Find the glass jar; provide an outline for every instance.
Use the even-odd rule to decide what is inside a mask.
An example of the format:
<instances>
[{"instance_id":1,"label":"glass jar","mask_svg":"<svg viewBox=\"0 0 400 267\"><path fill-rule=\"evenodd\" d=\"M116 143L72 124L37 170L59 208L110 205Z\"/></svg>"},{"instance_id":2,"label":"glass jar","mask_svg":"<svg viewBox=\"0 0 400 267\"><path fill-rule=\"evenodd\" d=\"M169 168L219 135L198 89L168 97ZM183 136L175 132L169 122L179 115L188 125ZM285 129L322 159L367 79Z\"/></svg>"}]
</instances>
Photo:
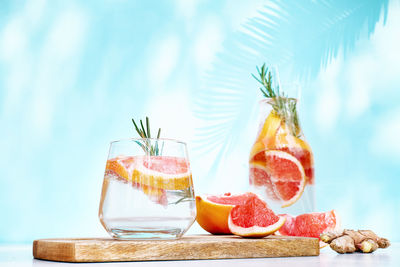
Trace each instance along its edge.
<instances>
[{"instance_id":1,"label":"glass jar","mask_svg":"<svg viewBox=\"0 0 400 267\"><path fill-rule=\"evenodd\" d=\"M313 154L310 146L307 142L300 126L297 110L297 98L279 97L267 98L260 102L260 114L261 120L259 130L255 141L250 153L249 162L250 169L249 178L250 184L255 192L265 199L268 204L275 212L282 213L288 213L296 215L303 213L313 212L315 208L315 204L314 187L315 183Z\"/></svg>"}]
</instances>

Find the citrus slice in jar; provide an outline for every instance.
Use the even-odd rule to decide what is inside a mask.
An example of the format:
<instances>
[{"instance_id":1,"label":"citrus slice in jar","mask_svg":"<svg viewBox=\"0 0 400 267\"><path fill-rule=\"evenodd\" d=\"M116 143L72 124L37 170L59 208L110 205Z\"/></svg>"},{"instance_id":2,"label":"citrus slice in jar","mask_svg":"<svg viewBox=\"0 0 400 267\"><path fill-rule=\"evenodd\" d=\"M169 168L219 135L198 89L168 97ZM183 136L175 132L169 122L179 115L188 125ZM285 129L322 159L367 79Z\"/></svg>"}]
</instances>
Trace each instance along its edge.
<instances>
[{"instance_id":1,"label":"citrus slice in jar","mask_svg":"<svg viewBox=\"0 0 400 267\"><path fill-rule=\"evenodd\" d=\"M287 152L291 154L297 158L301 163L303 167L305 172L306 178L308 184L314 184L314 163L313 154L310 146L306 141L296 137L289 134L283 134L277 134L276 140L275 149Z\"/></svg>"},{"instance_id":2,"label":"citrus slice in jar","mask_svg":"<svg viewBox=\"0 0 400 267\"><path fill-rule=\"evenodd\" d=\"M250 162L261 161L265 161L265 151L271 150L271 149L284 151L292 155L298 159L303 167L306 177L306 184L314 184L314 163L313 154L311 148L308 143L300 138L296 137L289 133L285 123L282 123L281 127L280 127L275 136L264 140L263 144L259 141L254 144L253 148L250 154Z\"/></svg>"},{"instance_id":3,"label":"citrus slice in jar","mask_svg":"<svg viewBox=\"0 0 400 267\"><path fill-rule=\"evenodd\" d=\"M250 173L249 178L252 185L265 188L266 193L268 197L274 200L280 200L282 207L287 207L295 203L301 196L304 190L306 184L306 180L304 170L301 164L297 159L297 158L286 152L277 150L264 150L264 160L252 162L250 164Z\"/></svg>"},{"instance_id":4,"label":"citrus slice in jar","mask_svg":"<svg viewBox=\"0 0 400 267\"><path fill-rule=\"evenodd\" d=\"M132 173L132 181L136 182L140 184L167 190L184 190L190 187L192 183L192 178L189 163L185 158L166 156L138 156L134 158L138 163Z\"/></svg>"},{"instance_id":5,"label":"citrus slice in jar","mask_svg":"<svg viewBox=\"0 0 400 267\"><path fill-rule=\"evenodd\" d=\"M275 136L276 133L280 126L282 121L279 115L277 114L273 111L271 111L268 116L265 120L263 126L258 134L257 138L257 142L258 141L262 139L271 137Z\"/></svg>"},{"instance_id":6,"label":"citrus slice in jar","mask_svg":"<svg viewBox=\"0 0 400 267\"><path fill-rule=\"evenodd\" d=\"M274 144L274 140L278 130L279 129L282 122L281 118L274 112L272 110L268 116L259 132L255 143L254 144L250 153L250 161L253 161L258 159L254 159L254 156L261 151L266 149L267 148L272 149Z\"/></svg>"}]
</instances>

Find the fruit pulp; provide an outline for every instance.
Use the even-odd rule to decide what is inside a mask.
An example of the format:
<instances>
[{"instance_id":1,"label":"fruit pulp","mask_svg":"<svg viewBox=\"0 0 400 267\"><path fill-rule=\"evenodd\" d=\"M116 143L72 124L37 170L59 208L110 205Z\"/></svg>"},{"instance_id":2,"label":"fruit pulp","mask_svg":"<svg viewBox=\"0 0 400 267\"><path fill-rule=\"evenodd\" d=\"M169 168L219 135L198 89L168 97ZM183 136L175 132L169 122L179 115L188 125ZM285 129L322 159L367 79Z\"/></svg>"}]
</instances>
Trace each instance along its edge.
<instances>
[{"instance_id":1,"label":"fruit pulp","mask_svg":"<svg viewBox=\"0 0 400 267\"><path fill-rule=\"evenodd\" d=\"M314 210L315 203L314 198L314 163L312 150L305 138L298 121L297 112L292 113L296 116L289 116L280 113L273 109L273 99L267 99L261 102L261 113L262 117L259 131L251 151L249 160L250 170L249 179L254 191L263 197L271 208L277 212L297 214L315 211ZM288 103L294 99L287 99Z\"/></svg>"},{"instance_id":2,"label":"fruit pulp","mask_svg":"<svg viewBox=\"0 0 400 267\"><path fill-rule=\"evenodd\" d=\"M190 171L185 171L185 175L175 174L165 174L154 169L148 168L149 164L144 164L144 158L147 163L157 161L158 166L160 157L156 158L152 157L122 157L110 159L107 163L103 184L99 213L100 220L105 229L115 238L120 239L171 239L180 238L194 222L196 214L195 207L195 202ZM171 159L166 157L167 164L173 169Z\"/></svg>"}]
</instances>

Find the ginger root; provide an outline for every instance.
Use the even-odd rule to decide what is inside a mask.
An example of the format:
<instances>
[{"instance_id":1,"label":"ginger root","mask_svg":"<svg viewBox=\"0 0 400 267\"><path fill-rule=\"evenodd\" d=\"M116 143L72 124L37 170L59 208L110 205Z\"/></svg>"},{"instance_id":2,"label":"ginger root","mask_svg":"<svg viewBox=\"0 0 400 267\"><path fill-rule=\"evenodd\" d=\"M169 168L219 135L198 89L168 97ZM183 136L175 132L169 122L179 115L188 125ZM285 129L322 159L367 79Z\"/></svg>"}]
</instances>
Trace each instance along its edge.
<instances>
[{"instance_id":1,"label":"ginger root","mask_svg":"<svg viewBox=\"0 0 400 267\"><path fill-rule=\"evenodd\" d=\"M347 229L341 232L332 232L324 233L320 235L320 240L324 242L329 244L332 249L339 253L352 253L358 251L365 253L370 253L374 251L379 248L386 248L391 245L388 239L377 236L373 231L369 230L360 230L356 231Z\"/></svg>"}]
</instances>

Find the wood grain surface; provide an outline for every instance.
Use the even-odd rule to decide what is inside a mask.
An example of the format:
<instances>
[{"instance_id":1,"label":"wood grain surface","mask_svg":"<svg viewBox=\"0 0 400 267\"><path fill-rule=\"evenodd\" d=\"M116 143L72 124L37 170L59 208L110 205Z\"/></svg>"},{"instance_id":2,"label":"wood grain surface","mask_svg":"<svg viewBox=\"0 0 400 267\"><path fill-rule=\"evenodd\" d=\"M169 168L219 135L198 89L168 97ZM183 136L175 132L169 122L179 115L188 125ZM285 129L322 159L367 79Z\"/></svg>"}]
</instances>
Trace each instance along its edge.
<instances>
[{"instance_id":1,"label":"wood grain surface","mask_svg":"<svg viewBox=\"0 0 400 267\"><path fill-rule=\"evenodd\" d=\"M300 237L270 236L265 238L257 239L244 238L227 235L223 236L203 235L197 235L195 236L186 236L178 240L129 240L123 241L111 239L92 238L80 239L69 238L65 239L41 239L33 241L33 256L37 259L68 262L99 262L132 261L173 260L214 259L247 258L279 257L302 256L319 256L319 239Z\"/></svg>"}]
</instances>

